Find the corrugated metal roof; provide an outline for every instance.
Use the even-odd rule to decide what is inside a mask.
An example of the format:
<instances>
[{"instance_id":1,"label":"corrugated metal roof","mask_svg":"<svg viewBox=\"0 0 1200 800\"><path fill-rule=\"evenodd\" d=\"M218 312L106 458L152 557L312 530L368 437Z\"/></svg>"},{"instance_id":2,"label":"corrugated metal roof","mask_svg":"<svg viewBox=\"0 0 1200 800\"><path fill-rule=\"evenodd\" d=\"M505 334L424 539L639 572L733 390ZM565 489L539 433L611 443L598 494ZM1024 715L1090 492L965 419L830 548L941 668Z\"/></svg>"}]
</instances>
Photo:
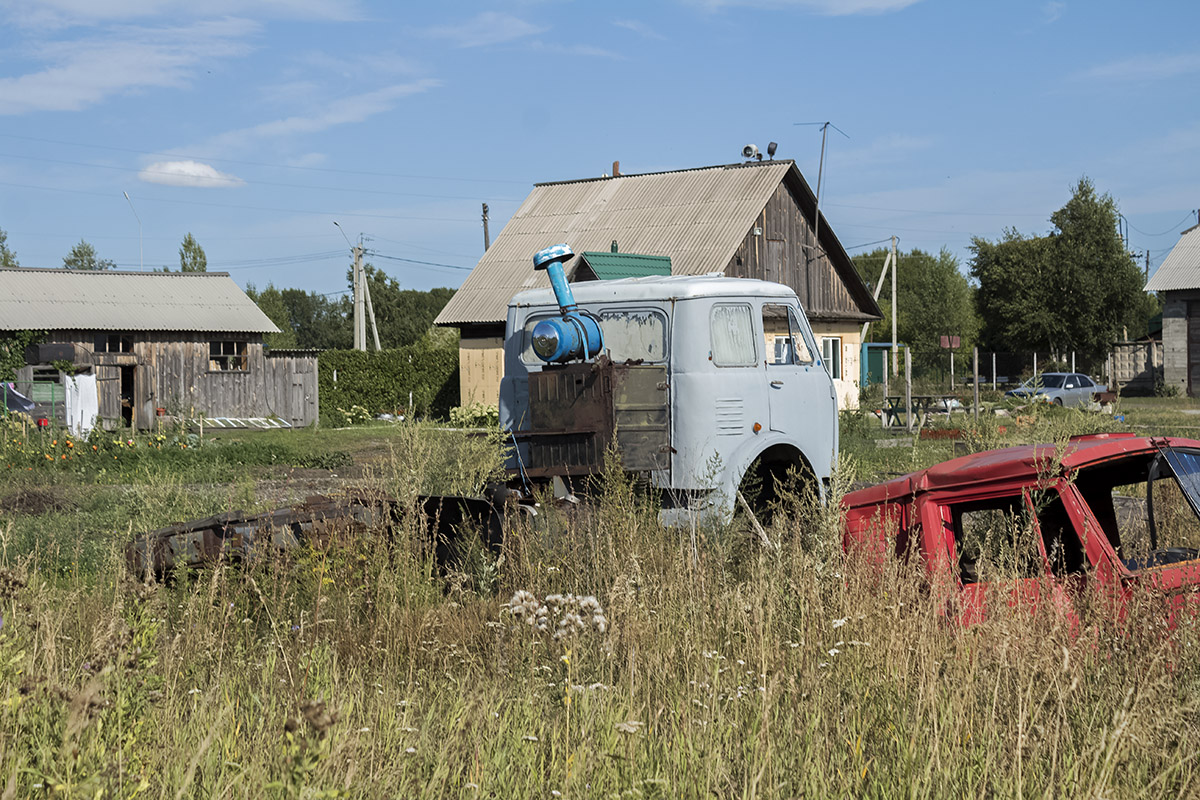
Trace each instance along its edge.
<instances>
[{"instance_id":1,"label":"corrugated metal roof","mask_svg":"<svg viewBox=\"0 0 1200 800\"><path fill-rule=\"evenodd\" d=\"M1194 289L1200 289L1200 224L1186 230L1181 234L1181 238L1146 284L1145 291L1164 291Z\"/></svg>"},{"instance_id":2,"label":"corrugated metal roof","mask_svg":"<svg viewBox=\"0 0 1200 800\"><path fill-rule=\"evenodd\" d=\"M630 252L670 257L674 274L692 275L724 270L749 229L794 163L787 160L537 185L516 212L435 321L439 324L461 324L504 321L508 301L517 291L550 286L545 273L532 269L532 255L542 248L565 241L577 252L606 249L614 239ZM569 275L578 257L567 265Z\"/></svg>"},{"instance_id":3,"label":"corrugated metal roof","mask_svg":"<svg viewBox=\"0 0 1200 800\"><path fill-rule=\"evenodd\" d=\"M160 273L17 268L0 270L0 330L79 330L273 333L279 330L226 273Z\"/></svg>"},{"instance_id":4,"label":"corrugated metal roof","mask_svg":"<svg viewBox=\"0 0 1200 800\"><path fill-rule=\"evenodd\" d=\"M650 276L667 276L672 274L670 257L607 251L589 251L581 253L582 259L600 280L612 280Z\"/></svg>"}]
</instances>

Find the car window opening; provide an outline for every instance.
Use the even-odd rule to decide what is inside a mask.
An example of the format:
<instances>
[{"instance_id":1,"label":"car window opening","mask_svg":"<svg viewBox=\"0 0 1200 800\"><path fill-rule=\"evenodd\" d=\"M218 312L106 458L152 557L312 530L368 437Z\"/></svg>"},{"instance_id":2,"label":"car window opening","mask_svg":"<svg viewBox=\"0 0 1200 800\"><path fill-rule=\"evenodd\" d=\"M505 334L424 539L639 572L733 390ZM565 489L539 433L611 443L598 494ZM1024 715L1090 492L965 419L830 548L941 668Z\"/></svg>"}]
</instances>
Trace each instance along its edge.
<instances>
[{"instance_id":1,"label":"car window opening","mask_svg":"<svg viewBox=\"0 0 1200 800\"><path fill-rule=\"evenodd\" d=\"M1047 561L1054 576L1061 577L1082 572L1085 564L1084 548L1073 531L1061 499L1056 491L1038 492L1028 503L1023 494L1005 496L951 507L949 526L953 532L961 582L969 584L1000 578L1035 578L1044 576ZM1039 534L1042 540L1042 547L1037 546Z\"/></svg>"},{"instance_id":2,"label":"car window opening","mask_svg":"<svg viewBox=\"0 0 1200 800\"><path fill-rule=\"evenodd\" d=\"M1200 558L1200 520L1196 510L1200 505L1200 453L1191 450L1170 449L1160 453L1144 454L1081 471L1076 481L1080 493L1092 510L1107 539L1126 568L1133 571Z\"/></svg>"}]
</instances>

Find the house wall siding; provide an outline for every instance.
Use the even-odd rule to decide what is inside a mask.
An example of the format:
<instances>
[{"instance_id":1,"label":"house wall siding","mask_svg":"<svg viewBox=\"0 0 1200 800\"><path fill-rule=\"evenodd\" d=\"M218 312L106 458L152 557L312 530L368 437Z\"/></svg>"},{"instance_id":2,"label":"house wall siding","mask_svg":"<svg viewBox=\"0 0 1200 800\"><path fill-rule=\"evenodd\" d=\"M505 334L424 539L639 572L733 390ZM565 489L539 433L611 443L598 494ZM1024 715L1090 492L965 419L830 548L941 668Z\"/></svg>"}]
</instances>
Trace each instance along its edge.
<instances>
[{"instance_id":1,"label":"house wall siding","mask_svg":"<svg viewBox=\"0 0 1200 800\"><path fill-rule=\"evenodd\" d=\"M1165 385L1176 387L1181 395L1187 395L1189 386L1188 314L1189 302L1200 302L1200 290L1164 292L1163 309L1163 364ZM1193 393L1200 389L1200 383L1192 387Z\"/></svg>"}]
</instances>

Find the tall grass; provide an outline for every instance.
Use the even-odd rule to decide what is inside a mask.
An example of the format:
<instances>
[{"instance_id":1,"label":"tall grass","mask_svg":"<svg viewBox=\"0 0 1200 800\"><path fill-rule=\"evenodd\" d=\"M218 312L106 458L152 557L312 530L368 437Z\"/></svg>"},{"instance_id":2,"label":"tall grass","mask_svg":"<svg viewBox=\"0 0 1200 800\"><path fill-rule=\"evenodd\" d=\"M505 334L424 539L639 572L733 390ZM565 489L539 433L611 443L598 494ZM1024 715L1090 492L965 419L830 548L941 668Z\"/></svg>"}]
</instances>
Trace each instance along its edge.
<instances>
[{"instance_id":1,"label":"tall grass","mask_svg":"<svg viewBox=\"0 0 1200 800\"><path fill-rule=\"evenodd\" d=\"M7 543L0 552L0 797L552 797L1179 797L1197 794L1196 761L1200 752L1200 672L1194 623L1166 630L1161 607L1137 596L1121 617L1103 593L1087 589L1071 615L1051 608L1011 610L997 588L987 622L966 630L953 625L938 591L908 565L842 557L837 511L795 501L767 532L780 551L771 554L734 528L661 529L651 501L615 470L588 507L543 504L538 516L515 523L486 583L467 573L439 577L418 519L408 518L389 538L366 538L335 550L306 552L246 570L222 565L163 584L142 585L123 573L116 550L95 574L49 581L45 554ZM495 467L478 448L472 457L416 437L399 443L372 481L397 496L457 459L472 465L471 481ZM595 596L608 623L556 636L561 612L543 632L507 604L517 594Z\"/></svg>"}]
</instances>

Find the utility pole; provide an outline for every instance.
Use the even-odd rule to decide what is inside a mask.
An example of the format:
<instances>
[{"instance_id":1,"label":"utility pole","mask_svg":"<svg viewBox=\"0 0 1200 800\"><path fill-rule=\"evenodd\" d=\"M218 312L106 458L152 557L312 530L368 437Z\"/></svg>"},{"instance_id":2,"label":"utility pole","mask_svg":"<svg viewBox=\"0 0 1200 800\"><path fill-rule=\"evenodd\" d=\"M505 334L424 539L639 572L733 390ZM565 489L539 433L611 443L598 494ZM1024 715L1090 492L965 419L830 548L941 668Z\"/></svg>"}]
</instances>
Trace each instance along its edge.
<instances>
[{"instance_id":1,"label":"utility pole","mask_svg":"<svg viewBox=\"0 0 1200 800\"><path fill-rule=\"evenodd\" d=\"M365 311L364 307L365 297L362 263L363 248L360 244L353 247L354 260L353 273L354 299L354 350L366 351Z\"/></svg>"},{"instance_id":2,"label":"utility pole","mask_svg":"<svg viewBox=\"0 0 1200 800\"><path fill-rule=\"evenodd\" d=\"M898 375L899 368L898 363L897 318L897 270L898 266L897 253L897 236L891 235L891 255L892 261L891 284L892 295L891 300L892 354L892 369L893 375Z\"/></svg>"},{"instance_id":3,"label":"utility pole","mask_svg":"<svg viewBox=\"0 0 1200 800\"><path fill-rule=\"evenodd\" d=\"M485 252L489 249L490 245L489 226L489 208L487 203L482 203L482 218Z\"/></svg>"},{"instance_id":4,"label":"utility pole","mask_svg":"<svg viewBox=\"0 0 1200 800\"><path fill-rule=\"evenodd\" d=\"M1150 252L1147 248L1145 255L1145 261L1144 282L1148 282L1150 263Z\"/></svg>"},{"instance_id":5,"label":"utility pole","mask_svg":"<svg viewBox=\"0 0 1200 800\"><path fill-rule=\"evenodd\" d=\"M369 287L369 281L363 269L362 284L364 291L367 312L371 325L376 352L380 352L381 348L378 332L376 318L374 313L372 300ZM365 349L365 329L364 331L364 351Z\"/></svg>"}]
</instances>

